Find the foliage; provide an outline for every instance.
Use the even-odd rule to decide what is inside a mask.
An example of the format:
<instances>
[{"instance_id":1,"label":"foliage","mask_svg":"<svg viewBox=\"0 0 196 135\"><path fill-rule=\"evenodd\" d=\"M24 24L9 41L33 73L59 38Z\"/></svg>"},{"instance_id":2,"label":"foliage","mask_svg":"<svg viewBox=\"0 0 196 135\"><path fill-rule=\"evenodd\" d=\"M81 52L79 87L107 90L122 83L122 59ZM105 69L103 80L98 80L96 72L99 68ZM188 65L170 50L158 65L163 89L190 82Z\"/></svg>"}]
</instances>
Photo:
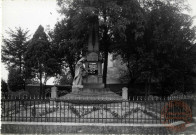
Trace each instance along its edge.
<instances>
[{"instance_id":1,"label":"foliage","mask_svg":"<svg viewBox=\"0 0 196 135\"><path fill-rule=\"evenodd\" d=\"M143 29L139 29L140 37L137 36L137 33L132 32L132 30L135 26L131 24L127 26L126 33L126 40L118 39L119 46L117 46L114 52L117 55L121 54L122 57L128 68L130 79L130 84L138 82L146 82L146 89L150 90L151 83L155 82L159 82L163 88L181 89L182 92L185 87L185 83L188 76L193 67L195 62L194 58L190 54L189 48L194 44L192 44L195 39L195 27L192 27L193 18L188 15L183 13L181 9L185 9L186 5L176 3L168 2L159 1L144 1L144 8L146 18L145 19L145 24Z\"/></svg>"},{"instance_id":2,"label":"foliage","mask_svg":"<svg viewBox=\"0 0 196 135\"><path fill-rule=\"evenodd\" d=\"M27 48L27 41L29 37L28 34L29 31L28 30L24 30L20 27L17 28L14 29L16 30L11 30L10 28L8 32L7 30L8 38L3 38L2 52L1 57L2 55L2 62L6 64L8 68L11 67L17 68L16 67L20 69L20 72L21 74L24 67L24 54Z\"/></svg>"},{"instance_id":3,"label":"foliage","mask_svg":"<svg viewBox=\"0 0 196 135\"><path fill-rule=\"evenodd\" d=\"M51 32L52 42L52 43L54 47L55 53L57 57L55 58L59 59L59 63L60 62L62 67L66 68L69 67L72 77L74 77L75 71L75 65L77 61L82 55L83 49L84 51L84 45L87 44L83 41L85 41L85 34L78 34L73 32L73 25L70 21L69 19L63 19L55 25L55 28L53 32Z\"/></svg>"},{"instance_id":4,"label":"foliage","mask_svg":"<svg viewBox=\"0 0 196 135\"><path fill-rule=\"evenodd\" d=\"M66 74L62 75L62 78L60 80L60 85L66 85L70 84L71 86L73 79L73 77L72 77L70 72L69 72Z\"/></svg>"},{"instance_id":5,"label":"foliage","mask_svg":"<svg viewBox=\"0 0 196 135\"><path fill-rule=\"evenodd\" d=\"M26 52L25 59L26 68L27 68L26 72L28 76L33 75L35 76L36 74L39 76L40 82L40 90L42 90L42 78L45 77L45 81L48 77L49 76L53 75L56 73L60 72L60 67L56 60L54 55L53 55L50 43L46 34L44 31L44 28L40 25L34 35L29 44ZM46 84L46 81L45 82Z\"/></svg>"},{"instance_id":6,"label":"foliage","mask_svg":"<svg viewBox=\"0 0 196 135\"><path fill-rule=\"evenodd\" d=\"M182 96L180 97L186 96L181 92L176 90L176 91L173 92L170 96L170 97L174 96L172 97L177 96Z\"/></svg>"},{"instance_id":7,"label":"foliage","mask_svg":"<svg viewBox=\"0 0 196 135\"><path fill-rule=\"evenodd\" d=\"M16 68L10 67L9 69L8 80L8 84L9 88L11 91L15 91L24 90L25 88L25 83L23 78L20 73L20 70Z\"/></svg>"},{"instance_id":8,"label":"foliage","mask_svg":"<svg viewBox=\"0 0 196 135\"><path fill-rule=\"evenodd\" d=\"M6 82L2 79L1 80L1 91L2 93L7 92L8 92L8 87Z\"/></svg>"},{"instance_id":9,"label":"foliage","mask_svg":"<svg viewBox=\"0 0 196 135\"><path fill-rule=\"evenodd\" d=\"M115 55L117 56L113 57L113 67L117 68L119 73L119 79L121 82L122 83L126 83L126 85L129 81L130 80L129 75L128 69L121 56L119 55Z\"/></svg>"},{"instance_id":10,"label":"foliage","mask_svg":"<svg viewBox=\"0 0 196 135\"><path fill-rule=\"evenodd\" d=\"M174 5L170 5L169 3L165 4L158 2L153 2L153 9L149 15L149 18L146 31L144 38L145 43L149 46L149 48L153 54L154 60L154 71L155 69L154 75L158 76L159 80L171 86L182 91L184 88L184 86L177 87L181 84L185 85L186 79L193 67L195 62L193 57L189 54L189 49L186 49L193 45L192 43L195 39L195 27L192 27L193 19L189 15L182 13L181 8ZM168 83L172 82L172 84Z\"/></svg>"},{"instance_id":11,"label":"foliage","mask_svg":"<svg viewBox=\"0 0 196 135\"><path fill-rule=\"evenodd\" d=\"M192 26L193 18L184 13L190 9L183 0L176 1L176 0L145 0L139 2L135 0L122 0L120 1L114 0L58 0L57 2L60 8L59 12L65 17L62 20L56 23L54 30L49 32L50 41L42 26L39 26L32 39L27 43L28 36L28 32L19 27L16 31L10 30L8 33L11 38L3 39L2 56L2 62L5 63L10 71L8 84L13 85L18 81L23 82L22 76L25 72L26 78L31 78L37 75L40 80L40 86L42 86L42 79L44 76L46 84L46 79L53 75L60 74L61 69L69 68L73 79L74 75L75 65L78 59L86 54L88 35L92 25L99 24L99 38L101 55L104 61L103 80L106 84L108 55L111 51L114 55L114 59L120 55L127 68L120 67L124 77L129 79L129 85L140 83L145 84L146 93L148 93L152 86L152 83L159 83L162 91L179 89L181 92L188 88L187 82L189 81L193 73L193 69L196 64L196 57L195 52L190 51L195 47L193 44L195 40L195 32L196 28ZM61 82L70 83L65 74Z\"/></svg>"},{"instance_id":12,"label":"foliage","mask_svg":"<svg viewBox=\"0 0 196 135\"><path fill-rule=\"evenodd\" d=\"M101 50L104 62L103 79L104 83L106 83L107 71L108 56L108 52L114 48L110 45L115 44L115 39L119 38L119 36L123 38L125 37L125 33L126 25L132 23L136 25L137 29L141 26L141 23L137 23L141 20L142 20L141 9L139 3L135 0L132 1L128 0L119 1L113 0L109 1L105 0L93 1L89 0L83 1L82 0L64 1L58 0L58 4L60 8L60 13L64 15L65 15L65 17L69 19L73 27L72 32L79 35L83 33L83 35L89 34L87 33L91 28L90 26L93 24L99 23L99 30L100 50Z\"/></svg>"}]
</instances>

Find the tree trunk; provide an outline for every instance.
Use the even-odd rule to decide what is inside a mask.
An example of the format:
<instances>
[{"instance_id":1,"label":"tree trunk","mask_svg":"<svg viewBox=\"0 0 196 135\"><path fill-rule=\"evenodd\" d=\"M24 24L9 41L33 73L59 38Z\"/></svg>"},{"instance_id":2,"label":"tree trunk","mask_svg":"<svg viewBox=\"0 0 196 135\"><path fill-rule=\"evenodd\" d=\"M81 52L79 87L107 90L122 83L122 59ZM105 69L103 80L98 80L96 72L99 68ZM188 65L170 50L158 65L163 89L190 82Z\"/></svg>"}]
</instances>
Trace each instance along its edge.
<instances>
[{"instance_id":1,"label":"tree trunk","mask_svg":"<svg viewBox=\"0 0 196 135\"><path fill-rule=\"evenodd\" d=\"M107 79L107 73L108 59L109 46L109 42L108 39L109 41L108 32L107 26L104 26L103 40L104 46L104 61L103 76L103 82L105 85L106 87ZM106 10L104 10L103 13L104 22L108 21L107 20L106 15Z\"/></svg>"},{"instance_id":2,"label":"tree trunk","mask_svg":"<svg viewBox=\"0 0 196 135\"><path fill-rule=\"evenodd\" d=\"M43 93L42 92L42 72L40 70L40 96L41 98Z\"/></svg>"},{"instance_id":3,"label":"tree trunk","mask_svg":"<svg viewBox=\"0 0 196 135\"><path fill-rule=\"evenodd\" d=\"M19 60L19 67L20 65L19 69L20 67L19 72L21 76L22 70L22 59L20 55Z\"/></svg>"},{"instance_id":4,"label":"tree trunk","mask_svg":"<svg viewBox=\"0 0 196 135\"><path fill-rule=\"evenodd\" d=\"M130 60L129 62L130 57L129 59L129 54L127 54L127 58L128 56L127 61L127 66L130 78L132 79L133 77L130 66Z\"/></svg>"},{"instance_id":5,"label":"tree trunk","mask_svg":"<svg viewBox=\"0 0 196 135\"><path fill-rule=\"evenodd\" d=\"M45 97L46 92L45 94L46 87L46 84L48 80L48 78L46 77L48 77L46 73L44 81L43 94L45 98L46 96Z\"/></svg>"},{"instance_id":6,"label":"tree trunk","mask_svg":"<svg viewBox=\"0 0 196 135\"><path fill-rule=\"evenodd\" d=\"M73 78L74 78L75 74L75 72L73 66L69 64L70 71Z\"/></svg>"},{"instance_id":7,"label":"tree trunk","mask_svg":"<svg viewBox=\"0 0 196 135\"><path fill-rule=\"evenodd\" d=\"M25 71L25 67L23 65L22 69L23 71L22 76L23 74L24 84L24 91L26 91L26 78Z\"/></svg>"},{"instance_id":8,"label":"tree trunk","mask_svg":"<svg viewBox=\"0 0 196 135\"><path fill-rule=\"evenodd\" d=\"M106 84L107 82L107 73L108 59L108 51L107 46L104 51L104 59L105 57L104 62L103 75L103 83Z\"/></svg>"}]
</instances>

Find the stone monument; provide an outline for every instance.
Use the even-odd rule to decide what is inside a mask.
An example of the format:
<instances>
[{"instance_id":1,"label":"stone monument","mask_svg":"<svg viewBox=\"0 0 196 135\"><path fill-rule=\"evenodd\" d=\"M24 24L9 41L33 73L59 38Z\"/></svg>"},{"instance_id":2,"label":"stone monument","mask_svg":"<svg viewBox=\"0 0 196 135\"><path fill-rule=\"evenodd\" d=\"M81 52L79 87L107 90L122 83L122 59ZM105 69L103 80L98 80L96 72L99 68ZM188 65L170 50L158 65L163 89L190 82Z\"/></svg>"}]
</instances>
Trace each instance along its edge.
<instances>
[{"instance_id":1,"label":"stone monument","mask_svg":"<svg viewBox=\"0 0 196 135\"><path fill-rule=\"evenodd\" d=\"M98 28L99 27L98 22L96 17L94 17L95 22L93 22L90 26L89 34L88 47L88 51L86 55L85 68L88 73L87 77L84 78L83 81L84 88L104 88L102 72L102 59L100 55L99 49Z\"/></svg>"},{"instance_id":2,"label":"stone monument","mask_svg":"<svg viewBox=\"0 0 196 135\"><path fill-rule=\"evenodd\" d=\"M88 50L85 59L79 60L77 64L76 63L76 68L75 75L72 87L72 92L68 94L63 97L60 97L60 99L69 99L71 103L72 102L82 103L87 102L94 103L105 101L121 101L122 97L121 96L116 94L108 89L110 88L105 88L103 81L102 68L102 59L100 55L99 48L99 40L98 36L99 30L98 31L99 26L98 21L98 17L96 16L91 17L92 20L89 26ZM82 76L82 70L80 70L84 67L83 71L87 72L85 76ZM83 62L85 66L81 66L83 65ZM77 101L79 100L80 102Z\"/></svg>"}]
</instances>

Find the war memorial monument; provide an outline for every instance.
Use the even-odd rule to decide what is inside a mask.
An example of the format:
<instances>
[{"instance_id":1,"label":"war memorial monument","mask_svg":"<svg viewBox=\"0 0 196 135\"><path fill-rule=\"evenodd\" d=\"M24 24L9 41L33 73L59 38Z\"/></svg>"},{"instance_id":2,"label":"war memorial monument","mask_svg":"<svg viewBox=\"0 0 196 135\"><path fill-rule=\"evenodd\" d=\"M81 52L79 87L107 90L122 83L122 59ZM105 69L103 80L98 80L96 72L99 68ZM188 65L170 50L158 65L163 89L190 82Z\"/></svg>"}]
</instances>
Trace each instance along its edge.
<instances>
[{"instance_id":1,"label":"war memorial monument","mask_svg":"<svg viewBox=\"0 0 196 135\"><path fill-rule=\"evenodd\" d=\"M92 102L93 103L97 102L100 100L113 100L117 101L122 100L121 96L112 92L109 88L105 88L105 84L103 83L102 66L102 59L100 55L99 48L98 29L99 27L98 20L95 15L94 19L93 17L94 22L89 25L89 29L88 48L87 54L78 61L75 67L75 76L73 80L72 91L72 92L60 98L74 100L87 100Z\"/></svg>"}]
</instances>

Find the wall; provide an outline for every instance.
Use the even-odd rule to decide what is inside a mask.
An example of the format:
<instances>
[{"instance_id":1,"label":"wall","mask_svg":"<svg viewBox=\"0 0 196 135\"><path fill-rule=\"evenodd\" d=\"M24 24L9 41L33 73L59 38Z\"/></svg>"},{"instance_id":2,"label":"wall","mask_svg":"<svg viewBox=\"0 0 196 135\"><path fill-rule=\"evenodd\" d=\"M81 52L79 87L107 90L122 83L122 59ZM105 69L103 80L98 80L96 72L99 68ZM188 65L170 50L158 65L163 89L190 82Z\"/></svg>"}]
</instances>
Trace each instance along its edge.
<instances>
[{"instance_id":1,"label":"wall","mask_svg":"<svg viewBox=\"0 0 196 135\"><path fill-rule=\"evenodd\" d=\"M25 89L31 96L35 96L39 95L40 89L39 85L27 85L25 88ZM61 85L57 86L57 89L60 91L67 90L65 91L71 92L71 85ZM45 91L49 90L50 92L51 88L52 87L55 85L47 85L42 87L46 90Z\"/></svg>"},{"instance_id":2,"label":"wall","mask_svg":"<svg viewBox=\"0 0 196 135\"><path fill-rule=\"evenodd\" d=\"M50 134L71 134L69 133L79 134L126 134L167 134L169 133L166 128L162 126L162 127L157 126L153 127L148 126L146 127L142 126L142 124L140 124L140 126L133 125L121 124L122 123L117 124L111 123L113 124L104 124L100 123L96 124L90 123L85 124L85 123L38 123L34 123L36 124L30 123L23 124L17 123L19 124L2 124L2 128L1 130L3 134Z\"/></svg>"}]
</instances>

